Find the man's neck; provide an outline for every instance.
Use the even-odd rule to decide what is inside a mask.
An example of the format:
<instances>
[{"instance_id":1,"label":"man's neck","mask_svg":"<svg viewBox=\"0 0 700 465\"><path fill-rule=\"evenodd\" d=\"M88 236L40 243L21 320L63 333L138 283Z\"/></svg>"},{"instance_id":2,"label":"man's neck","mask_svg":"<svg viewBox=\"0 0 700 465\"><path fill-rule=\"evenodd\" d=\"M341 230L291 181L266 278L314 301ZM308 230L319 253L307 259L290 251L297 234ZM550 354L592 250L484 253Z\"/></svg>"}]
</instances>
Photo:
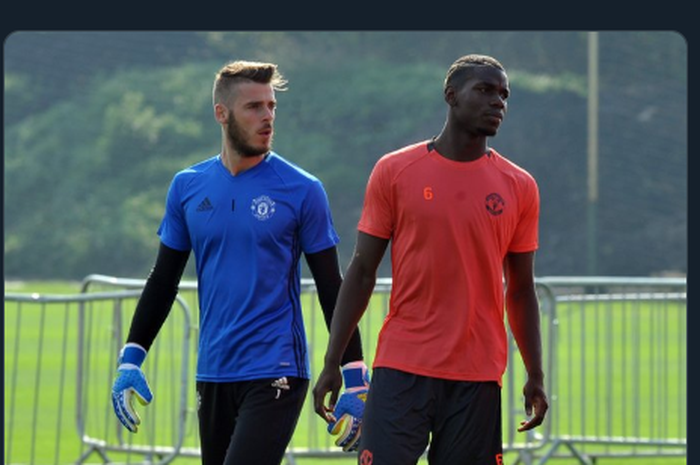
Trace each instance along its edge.
<instances>
[{"instance_id":1,"label":"man's neck","mask_svg":"<svg viewBox=\"0 0 700 465\"><path fill-rule=\"evenodd\" d=\"M465 162L477 160L487 152L487 145L485 136L474 137L470 135L462 134L452 134L443 130L434 140L434 146L437 152L446 158L456 161Z\"/></svg>"},{"instance_id":2,"label":"man's neck","mask_svg":"<svg viewBox=\"0 0 700 465\"><path fill-rule=\"evenodd\" d=\"M237 176L243 172L256 166L264 160L268 153L266 153L255 156L244 156L231 149L224 146L221 153L221 158L224 165L233 176Z\"/></svg>"}]
</instances>

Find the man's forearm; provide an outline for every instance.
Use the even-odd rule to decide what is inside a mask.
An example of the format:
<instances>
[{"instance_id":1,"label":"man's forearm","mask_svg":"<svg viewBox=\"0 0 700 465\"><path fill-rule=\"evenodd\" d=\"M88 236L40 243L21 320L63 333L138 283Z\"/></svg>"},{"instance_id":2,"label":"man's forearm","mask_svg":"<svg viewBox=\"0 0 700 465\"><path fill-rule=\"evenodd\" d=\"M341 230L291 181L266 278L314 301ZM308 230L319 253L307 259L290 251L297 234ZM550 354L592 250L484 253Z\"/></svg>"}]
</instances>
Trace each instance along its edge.
<instances>
[{"instance_id":1,"label":"man's forearm","mask_svg":"<svg viewBox=\"0 0 700 465\"><path fill-rule=\"evenodd\" d=\"M167 247L161 244L155 264L147 279L144 289L138 302L134 316L132 320L127 342L137 343L148 351L169 313L178 291L178 286L189 256L189 252L178 251Z\"/></svg>"},{"instance_id":2,"label":"man's forearm","mask_svg":"<svg viewBox=\"0 0 700 465\"><path fill-rule=\"evenodd\" d=\"M347 344L342 357L341 364L345 364L354 361L364 360L363 354L362 343L359 329L355 328ZM325 302L320 298L321 305L328 330L330 331L332 322L336 317L337 311L334 309L338 299L333 299L332 305L328 298ZM319 288L319 298L322 294ZM338 291L336 291L334 295L338 296Z\"/></svg>"},{"instance_id":3,"label":"man's forearm","mask_svg":"<svg viewBox=\"0 0 700 465\"><path fill-rule=\"evenodd\" d=\"M524 364L529 376L536 378L543 378L542 351L539 307L536 295L534 292L513 293L509 295L507 299L508 317L510 327L519 349Z\"/></svg>"},{"instance_id":4,"label":"man's forearm","mask_svg":"<svg viewBox=\"0 0 700 465\"><path fill-rule=\"evenodd\" d=\"M318 299L322 310L327 328L330 332L330 327L338 297L339 290L343 280L340 271L337 259L337 249L333 247L313 254L306 254L305 256L316 285ZM359 330L356 329L351 338L343 355L341 363L344 365L351 362L363 360L363 356L362 343Z\"/></svg>"},{"instance_id":5,"label":"man's forearm","mask_svg":"<svg viewBox=\"0 0 700 465\"><path fill-rule=\"evenodd\" d=\"M368 304L373 292L376 279L375 274L364 274L355 266L351 264L339 292L336 306L331 324L328 348L325 358L326 365L336 366L341 363L343 355Z\"/></svg>"}]
</instances>

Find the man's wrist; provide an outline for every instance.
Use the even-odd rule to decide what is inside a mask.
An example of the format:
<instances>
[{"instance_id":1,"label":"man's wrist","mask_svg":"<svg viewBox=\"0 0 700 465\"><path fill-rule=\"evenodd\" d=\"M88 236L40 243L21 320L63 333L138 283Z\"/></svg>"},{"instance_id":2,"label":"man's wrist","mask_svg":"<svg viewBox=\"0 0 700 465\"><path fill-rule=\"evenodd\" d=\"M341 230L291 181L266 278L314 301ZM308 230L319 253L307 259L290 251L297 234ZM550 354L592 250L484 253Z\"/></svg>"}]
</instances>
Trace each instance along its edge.
<instances>
[{"instance_id":1,"label":"man's wrist","mask_svg":"<svg viewBox=\"0 0 700 465\"><path fill-rule=\"evenodd\" d=\"M144 361L147 354L147 350L137 343L129 342L124 345L120 352L118 360L118 365L126 364L133 365L140 368Z\"/></svg>"},{"instance_id":2,"label":"man's wrist","mask_svg":"<svg viewBox=\"0 0 700 465\"><path fill-rule=\"evenodd\" d=\"M341 367L342 359L341 355L336 356L330 353L327 353L324 358L324 367L327 368L336 369Z\"/></svg>"},{"instance_id":3,"label":"man's wrist","mask_svg":"<svg viewBox=\"0 0 700 465\"><path fill-rule=\"evenodd\" d=\"M343 364L341 367L342 370L357 369L362 369L366 368L366 363L362 360L355 360L357 361L353 361Z\"/></svg>"}]
</instances>

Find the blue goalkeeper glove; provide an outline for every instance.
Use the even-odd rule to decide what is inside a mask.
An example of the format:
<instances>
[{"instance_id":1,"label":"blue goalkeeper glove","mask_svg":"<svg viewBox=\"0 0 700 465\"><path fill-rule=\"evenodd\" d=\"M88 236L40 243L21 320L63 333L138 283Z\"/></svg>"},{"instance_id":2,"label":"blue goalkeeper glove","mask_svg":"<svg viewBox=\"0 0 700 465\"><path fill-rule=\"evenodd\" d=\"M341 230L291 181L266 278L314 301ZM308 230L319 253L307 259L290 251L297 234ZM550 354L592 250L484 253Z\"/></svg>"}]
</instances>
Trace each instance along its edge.
<instances>
[{"instance_id":1,"label":"blue goalkeeper glove","mask_svg":"<svg viewBox=\"0 0 700 465\"><path fill-rule=\"evenodd\" d=\"M341 367L345 388L334 408L333 415L334 420L328 424L328 433L338 437L334 443L348 453L357 450L361 433L361 427L365 404L370 382L369 371L364 362L359 361L348 363Z\"/></svg>"},{"instance_id":2,"label":"blue goalkeeper glove","mask_svg":"<svg viewBox=\"0 0 700 465\"><path fill-rule=\"evenodd\" d=\"M134 408L133 403L134 396L143 406L148 404L153 400L153 395L144 374L140 368L147 354L146 350L138 344L132 343L127 343L120 352L118 360L117 376L112 387L112 400L115 413L120 422L132 433L136 433L141 420Z\"/></svg>"}]
</instances>

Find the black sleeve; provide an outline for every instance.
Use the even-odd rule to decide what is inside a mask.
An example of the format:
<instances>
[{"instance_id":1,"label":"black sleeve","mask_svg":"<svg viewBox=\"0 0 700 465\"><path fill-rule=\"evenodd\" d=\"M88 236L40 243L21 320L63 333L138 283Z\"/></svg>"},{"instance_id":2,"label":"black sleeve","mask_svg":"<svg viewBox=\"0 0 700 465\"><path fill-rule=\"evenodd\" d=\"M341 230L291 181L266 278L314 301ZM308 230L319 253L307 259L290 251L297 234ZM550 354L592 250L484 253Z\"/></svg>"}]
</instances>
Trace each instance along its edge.
<instances>
[{"instance_id":1,"label":"black sleeve","mask_svg":"<svg viewBox=\"0 0 700 465\"><path fill-rule=\"evenodd\" d=\"M157 256L155 264L148 277L144 288L139 300L132 320L127 342L136 342L148 351L170 311L178 291L178 286L188 260L190 252L176 250L168 247L161 243Z\"/></svg>"},{"instance_id":2,"label":"black sleeve","mask_svg":"<svg viewBox=\"0 0 700 465\"><path fill-rule=\"evenodd\" d=\"M336 246L317 253L304 255L316 285L319 302L323 312L326 325L329 330L339 290L342 283L342 278L338 264L337 251ZM341 365L354 361L363 360L363 352L359 328L356 328L347 347L341 360Z\"/></svg>"}]
</instances>

